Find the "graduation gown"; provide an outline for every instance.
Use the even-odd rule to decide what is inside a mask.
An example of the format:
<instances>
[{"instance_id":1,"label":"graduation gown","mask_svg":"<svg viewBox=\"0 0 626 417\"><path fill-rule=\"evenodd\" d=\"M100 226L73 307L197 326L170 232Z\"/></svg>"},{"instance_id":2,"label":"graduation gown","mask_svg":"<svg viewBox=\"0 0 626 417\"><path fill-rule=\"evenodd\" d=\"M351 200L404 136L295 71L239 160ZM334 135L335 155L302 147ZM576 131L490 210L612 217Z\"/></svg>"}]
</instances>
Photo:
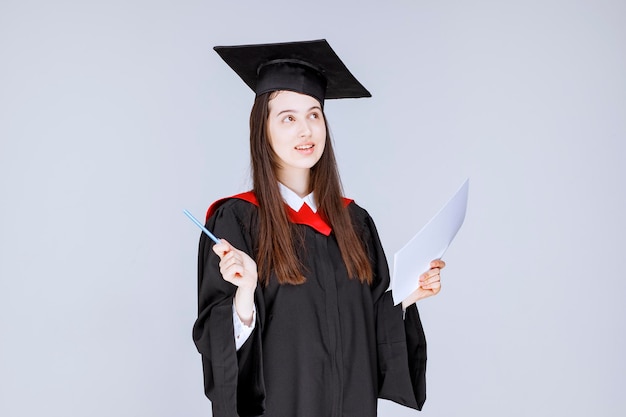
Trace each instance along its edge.
<instances>
[{"instance_id":1,"label":"graduation gown","mask_svg":"<svg viewBox=\"0 0 626 417\"><path fill-rule=\"evenodd\" d=\"M236 287L222 279L219 269L219 259L212 250L212 242L203 234L200 239L198 266L198 316L193 329L194 341L202 357L205 393L211 401L214 417L257 416L280 417L374 417L377 412L377 398L384 398L420 410L425 400L426 341L417 308L411 305L404 318L400 305L394 306L388 287L390 279L387 262L374 223L368 213L352 201L347 206L357 234L364 243L374 271L374 278L371 286L349 278L334 235L320 217L311 213L298 220L297 215L290 216L294 227L302 238L298 252L305 269L306 283L299 285L279 285L273 275L267 287L258 286L255 294L256 328L238 352L235 348L232 305ZM258 211L253 194L249 193L213 204L205 226L255 259L259 239Z\"/></svg>"}]
</instances>

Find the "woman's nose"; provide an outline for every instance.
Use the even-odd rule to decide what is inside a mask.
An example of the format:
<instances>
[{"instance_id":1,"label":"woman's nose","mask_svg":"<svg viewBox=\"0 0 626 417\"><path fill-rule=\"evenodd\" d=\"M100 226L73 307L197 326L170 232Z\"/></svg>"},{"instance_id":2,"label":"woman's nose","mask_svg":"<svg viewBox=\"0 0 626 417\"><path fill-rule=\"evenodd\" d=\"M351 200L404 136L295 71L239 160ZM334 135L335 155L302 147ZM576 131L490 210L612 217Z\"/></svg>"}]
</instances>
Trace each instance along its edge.
<instances>
[{"instance_id":1,"label":"woman's nose","mask_svg":"<svg viewBox=\"0 0 626 417\"><path fill-rule=\"evenodd\" d=\"M311 132L311 129L307 120L304 120L300 122L299 131L299 135L302 136L310 136Z\"/></svg>"}]
</instances>

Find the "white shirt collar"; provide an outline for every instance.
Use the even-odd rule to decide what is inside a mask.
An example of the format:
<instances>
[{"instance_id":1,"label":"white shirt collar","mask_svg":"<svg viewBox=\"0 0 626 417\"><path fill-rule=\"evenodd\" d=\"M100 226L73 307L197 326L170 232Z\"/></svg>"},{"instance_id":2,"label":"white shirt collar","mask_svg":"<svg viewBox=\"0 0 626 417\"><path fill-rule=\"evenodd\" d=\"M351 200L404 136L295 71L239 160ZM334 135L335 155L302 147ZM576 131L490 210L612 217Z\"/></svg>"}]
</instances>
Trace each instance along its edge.
<instances>
[{"instance_id":1,"label":"white shirt collar","mask_svg":"<svg viewBox=\"0 0 626 417\"><path fill-rule=\"evenodd\" d=\"M317 206L312 192L303 198L287 187L279 182L278 184L281 195L285 203L289 205L296 212L300 210L305 203L308 205L311 210L315 213L317 212Z\"/></svg>"}]
</instances>

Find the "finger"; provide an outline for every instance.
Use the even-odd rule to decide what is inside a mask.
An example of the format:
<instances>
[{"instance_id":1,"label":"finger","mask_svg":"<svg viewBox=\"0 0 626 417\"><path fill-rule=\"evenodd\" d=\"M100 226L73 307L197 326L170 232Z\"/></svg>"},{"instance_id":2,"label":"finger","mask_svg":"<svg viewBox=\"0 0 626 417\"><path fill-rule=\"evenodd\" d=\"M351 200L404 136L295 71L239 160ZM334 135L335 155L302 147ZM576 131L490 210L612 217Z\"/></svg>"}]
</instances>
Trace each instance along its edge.
<instances>
[{"instance_id":1,"label":"finger","mask_svg":"<svg viewBox=\"0 0 626 417\"><path fill-rule=\"evenodd\" d=\"M234 263L238 261L238 255L235 251L231 250L224 254L223 261L226 263Z\"/></svg>"},{"instance_id":2,"label":"finger","mask_svg":"<svg viewBox=\"0 0 626 417\"><path fill-rule=\"evenodd\" d=\"M441 284L440 280L435 282L430 283L422 285L421 284L421 288L424 290L428 290L432 291L436 293L437 292L441 289Z\"/></svg>"},{"instance_id":3,"label":"finger","mask_svg":"<svg viewBox=\"0 0 626 417\"><path fill-rule=\"evenodd\" d=\"M430 266L432 268L436 268L443 269L446 265L444 261L440 259L435 260L431 261Z\"/></svg>"},{"instance_id":4,"label":"finger","mask_svg":"<svg viewBox=\"0 0 626 417\"><path fill-rule=\"evenodd\" d=\"M225 257L223 256L225 255L233 250L233 248L225 239L221 239L220 243L213 245L212 250L221 258Z\"/></svg>"},{"instance_id":5,"label":"finger","mask_svg":"<svg viewBox=\"0 0 626 417\"><path fill-rule=\"evenodd\" d=\"M220 271L224 279L229 282L236 284L236 280L240 279L243 276L244 270L243 266L238 264L234 264Z\"/></svg>"},{"instance_id":6,"label":"finger","mask_svg":"<svg viewBox=\"0 0 626 417\"><path fill-rule=\"evenodd\" d=\"M427 285L431 285L435 283L440 283L440 277L438 276L439 275L428 278L427 280L423 281L422 286Z\"/></svg>"},{"instance_id":7,"label":"finger","mask_svg":"<svg viewBox=\"0 0 626 417\"><path fill-rule=\"evenodd\" d=\"M225 254L220 263L220 269L226 270L231 267L236 265L243 266L243 262L236 252L231 251L226 254Z\"/></svg>"},{"instance_id":8,"label":"finger","mask_svg":"<svg viewBox=\"0 0 626 417\"><path fill-rule=\"evenodd\" d=\"M430 288L433 284L440 283L440 276L438 275L434 275L432 276L427 278L420 282L420 287L423 288Z\"/></svg>"},{"instance_id":9,"label":"finger","mask_svg":"<svg viewBox=\"0 0 626 417\"><path fill-rule=\"evenodd\" d=\"M424 281L432 277L432 276L439 275L440 271L439 268L433 268L422 274L419 279L421 281L419 282Z\"/></svg>"}]
</instances>

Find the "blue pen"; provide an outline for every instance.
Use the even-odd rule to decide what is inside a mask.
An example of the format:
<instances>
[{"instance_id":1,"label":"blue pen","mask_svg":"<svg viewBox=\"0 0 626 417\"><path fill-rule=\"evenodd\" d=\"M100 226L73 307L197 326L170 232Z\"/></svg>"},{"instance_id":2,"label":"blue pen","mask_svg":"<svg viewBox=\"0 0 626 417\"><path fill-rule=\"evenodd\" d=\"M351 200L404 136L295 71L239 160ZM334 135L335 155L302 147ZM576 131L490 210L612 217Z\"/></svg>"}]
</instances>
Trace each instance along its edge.
<instances>
[{"instance_id":1,"label":"blue pen","mask_svg":"<svg viewBox=\"0 0 626 417\"><path fill-rule=\"evenodd\" d=\"M203 232L217 244L221 243L219 239L201 224L188 210L184 209L183 211L185 215L197 225Z\"/></svg>"}]
</instances>

